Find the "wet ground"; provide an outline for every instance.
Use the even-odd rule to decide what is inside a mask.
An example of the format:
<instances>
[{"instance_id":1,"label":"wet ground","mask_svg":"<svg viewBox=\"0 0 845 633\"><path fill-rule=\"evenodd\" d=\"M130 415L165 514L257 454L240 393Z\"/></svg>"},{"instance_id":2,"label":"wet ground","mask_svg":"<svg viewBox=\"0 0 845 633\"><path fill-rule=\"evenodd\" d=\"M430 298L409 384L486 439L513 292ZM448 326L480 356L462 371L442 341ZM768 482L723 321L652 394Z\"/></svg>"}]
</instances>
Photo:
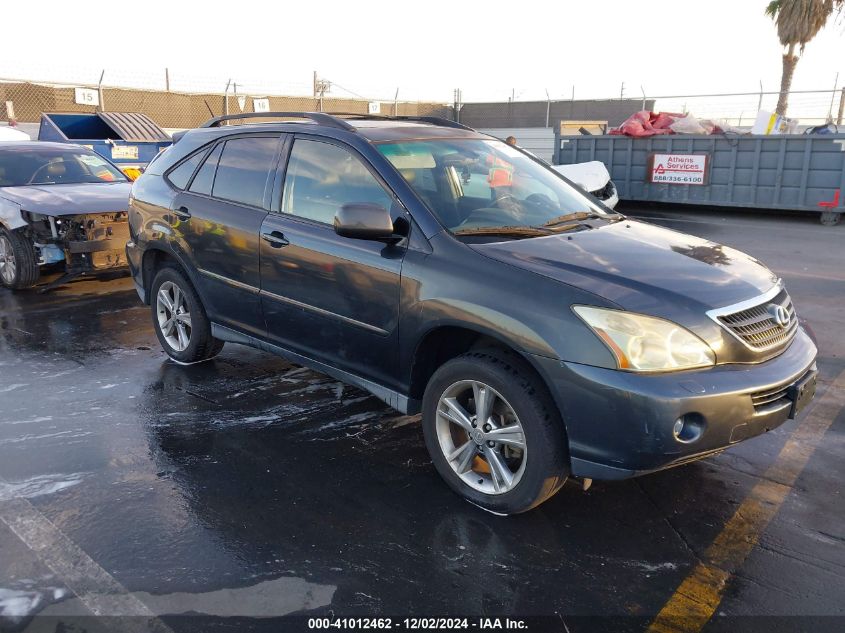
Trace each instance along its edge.
<instances>
[{"instance_id":1,"label":"wet ground","mask_svg":"<svg viewBox=\"0 0 845 633\"><path fill-rule=\"evenodd\" d=\"M711 459L627 482L596 483L586 492L569 484L554 499L527 515L500 519L463 502L442 484L428 460L417 419L401 417L364 393L264 353L229 344L215 361L189 368L173 364L163 355L129 279L80 281L48 294L0 292L0 630L54 630L59 619L89 615L137 617L124 620L77 620L93 630L133 626L138 630L207 630L212 624L237 630L280 620L204 620L198 615L270 618L294 614L338 616L544 616L531 630L640 630L685 590L698 565L713 558L713 549L728 541L727 577L719 581L713 619L694 628L714 631L761 622L745 616L824 616L814 630L845 624L845 412L845 337L845 226L824 227L811 218L750 216L710 210L669 215L661 209L636 209L652 221L734 246L761 258L785 279L801 314L819 337L821 380L816 406L803 418ZM771 520L744 519L746 503L770 482L784 493L761 504ZM795 468L794 477L781 476L784 458ZM797 621L782 619L764 629L788 628ZM733 541L748 545L743 557L730 548ZM746 529L732 537L731 527L738 519Z\"/></svg>"}]
</instances>

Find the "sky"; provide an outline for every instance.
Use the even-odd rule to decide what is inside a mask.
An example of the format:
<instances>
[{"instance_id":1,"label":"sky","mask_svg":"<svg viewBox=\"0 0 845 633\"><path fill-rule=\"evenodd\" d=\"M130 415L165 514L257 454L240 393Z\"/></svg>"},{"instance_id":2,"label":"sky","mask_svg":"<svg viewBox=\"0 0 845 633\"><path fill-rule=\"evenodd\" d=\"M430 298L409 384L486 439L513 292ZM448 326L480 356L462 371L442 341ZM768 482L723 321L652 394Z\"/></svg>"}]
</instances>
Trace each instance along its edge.
<instances>
[{"instance_id":1,"label":"sky","mask_svg":"<svg viewBox=\"0 0 845 633\"><path fill-rule=\"evenodd\" d=\"M766 91L779 89L782 53L773 23L763 12L767 0L713 0L662 3L621 0L501 2L497 0L386 2L382 0L250 3L239 10L237 3L188 0L150 0L97 11L96 4L84 6L64 0L42 0L30 10L18 2L5 9L0 77L95 83L104 68L106 84L164 87L164 68L169 68L173 89L222 91L229 77L240 84L240 91L257 93L310 94L313 70L334 83L330 95L392 99L397 91L401 100L451 101L454 88L461 88L464 101L518 99L570 98L574 86L575 98L618 98L624 81L624 96L691 94L758 91L761 80ZM839 86L845 83L845 22L839 19L808 45L794 77L794 89L832 89L839 71ZM27 28L10 28L15 21Z\"/></svg>"}]
</instances>

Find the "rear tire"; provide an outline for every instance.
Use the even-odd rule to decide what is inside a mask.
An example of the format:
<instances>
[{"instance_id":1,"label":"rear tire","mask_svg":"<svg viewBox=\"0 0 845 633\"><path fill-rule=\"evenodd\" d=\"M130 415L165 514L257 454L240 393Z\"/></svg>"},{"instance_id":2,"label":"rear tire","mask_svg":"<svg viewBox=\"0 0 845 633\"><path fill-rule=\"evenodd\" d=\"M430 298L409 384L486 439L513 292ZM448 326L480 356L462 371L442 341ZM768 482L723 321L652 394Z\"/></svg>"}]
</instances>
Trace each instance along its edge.
<instances>
[{"instance_id":1,"label":"rear tire","mask_svg":"<svg viewBox=\"0 0 845 633\"><path fill-rule=\"evenodd\" d=\"M530 510L554 495L564 484L569 474L568 443L560 414L545 385L528 364L518 356L497 349L468 352L442 365L431 377L424 394L422 423L426 444L436 469L450 487L472 503L492 512L509 515Z\"/></svg>"},{"instance_id":2,"label":"rear tire","mask_svg":"<svg viewBox=\"0 0 845 633\"><path fill-rule=\"evenodd\" d=\"M199 296L193 286L181 271L168 266L159 270L154 279L151 289L151 314L156 334L163 349L173 360L181 364L189 364L211 359L223 349L224 342L213 337L211 333L211 325Z\"/></svg>"},{"instance_id":3,"label":"rear tire","mask_svg":"<svg viewBox=\"0 0 845 633\"><path fill-rule=\"evenodd\" d=\"M35 247L31 240L19 231L10 231L5 228L0 228L0 282L3 286L15 290L28 288L35 285L39 277L39 269Z\"/></svg>"}]
</instances>

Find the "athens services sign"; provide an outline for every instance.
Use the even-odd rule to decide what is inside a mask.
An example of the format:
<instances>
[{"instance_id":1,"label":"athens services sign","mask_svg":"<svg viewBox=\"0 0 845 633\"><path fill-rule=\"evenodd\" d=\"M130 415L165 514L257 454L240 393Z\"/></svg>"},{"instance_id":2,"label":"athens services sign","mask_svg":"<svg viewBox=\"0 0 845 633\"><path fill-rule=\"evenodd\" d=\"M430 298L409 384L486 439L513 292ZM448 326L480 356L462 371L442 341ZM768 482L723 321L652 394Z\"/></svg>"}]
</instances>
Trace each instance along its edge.
<instances>
[{"instance_id":1,"label":"athens services sign","mask_svg":"<svg viewBox=\"0 0 845 633\"><path fill-rule=\"evenodd\" d=\"M707 185L708 175L708 155L690 154L663 154L655 153L650 156L648 166L649 182L665 184L700 185Z\"/></svg>"}]
</instances>

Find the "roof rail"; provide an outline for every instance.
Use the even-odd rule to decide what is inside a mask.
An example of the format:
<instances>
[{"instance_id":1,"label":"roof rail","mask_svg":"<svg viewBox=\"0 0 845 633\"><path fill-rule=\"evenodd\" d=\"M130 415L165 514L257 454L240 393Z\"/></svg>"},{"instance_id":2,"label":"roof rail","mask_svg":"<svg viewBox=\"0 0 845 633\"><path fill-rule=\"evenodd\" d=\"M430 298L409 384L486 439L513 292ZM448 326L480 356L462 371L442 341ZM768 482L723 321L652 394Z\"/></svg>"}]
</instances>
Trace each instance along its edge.
<instances>
[{"instance_id":1,"label":"roof rail","mask_svg":"<svg viewBox=\"0 0 845 633\"><path fill-rule=\"evenodd\" d=\"M439 126L474 131L472 128L455 121L441 117L433 116L423 116L403 115L395 116L345 112L332 114L319 112L291 111L289 112L266 112L231 114L215 117L207 121L200 127L204 128L219 127L222 122L233 120L252 118L302 118L311 120L316 123L348 131L356 131L355 127L346 122L342 117L375 120L421 122Z\"/></svg>"},{"instance_id":2,"label":"roof rail","mask_svg":"<svg viewBox=\"0 0 845 633\"><path fill-rule=\"evenodd\" d=\"M206 128L219 127L222 122L232 120L252 118L279 118L284 117L308 119L320 124L348 131L355 131L354 127L348 123L337 117L326 113L316 112L292 111L290 112L267 112L245 113L226 115L215 117L207 121L199 127Z\"/></svg>"},{"instance_id":3,"label":"roof rail","mask_svg":"<svg viewBox=\"0 0 845 633\"><path fill-rule=\"evenodd\" d=\"M439 126L475 131L473 128L464 125L460 123L446 118L434 116L398 115L378 115L362 113L341 112L332 114L337 117L344 117L368 120L373 120L421 122Z\"/></svg>"},{"instance_id":4,"label":"roof rail","mask_svg":"<svg viewBox=\"0 0 845 633\"><path fill-rule=\"evenodd\" d=\"M429 123L441 126L474 131L475 129L458 122L443 117L431 116L401 116L393 116L388 118L399 120L417 121Z\"/></svg>"}]
</instances>

